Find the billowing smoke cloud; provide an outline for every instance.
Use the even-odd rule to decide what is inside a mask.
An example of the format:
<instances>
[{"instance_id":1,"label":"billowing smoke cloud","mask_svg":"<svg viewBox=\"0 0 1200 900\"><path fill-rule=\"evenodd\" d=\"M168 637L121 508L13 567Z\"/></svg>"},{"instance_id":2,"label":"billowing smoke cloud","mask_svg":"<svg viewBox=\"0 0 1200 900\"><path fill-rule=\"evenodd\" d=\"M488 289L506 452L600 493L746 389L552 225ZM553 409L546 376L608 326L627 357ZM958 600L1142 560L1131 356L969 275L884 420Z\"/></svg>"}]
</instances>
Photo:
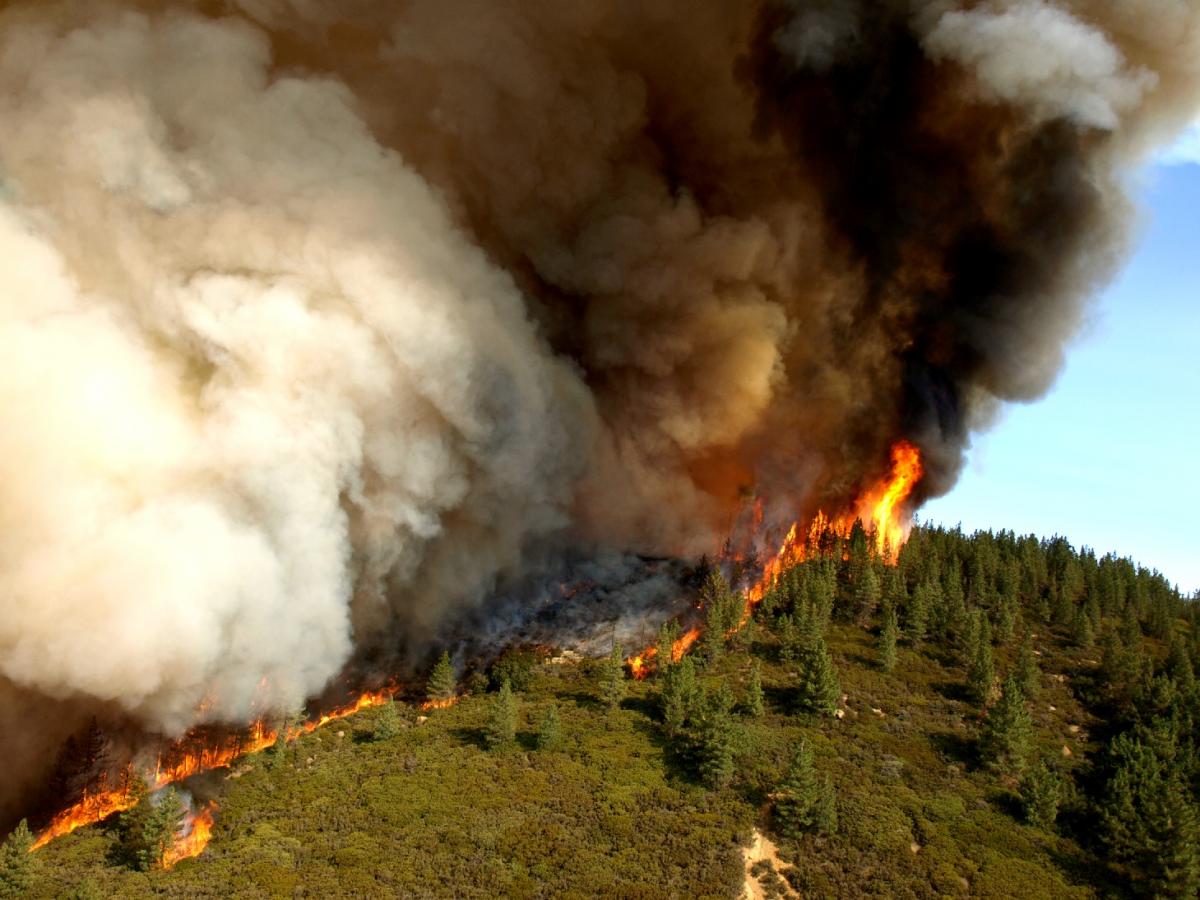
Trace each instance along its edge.
<instances>
[{"instance_id":1,"label":"billowing smoke cloud","mask_svg":"<svg viewBox=\"0 0 1200 900\"><path fill-rule=\"evenodd\" d=\"M112 708L171 733L200 720L240 720L317 694L357 651L385 645L418 649L558 546L673 554L712 550L745 490L757 488L780 517L842 507L886 469L889 445L901 436L918 442L930 466L927 495L952 484L970 434L1000 402L1032 400L1052 383L1090 293L1118 262L1128 217L1121 169L1193 118L1200 77L1200 14L1187 0L1012 0L1005 2L789 0L564 4L553 0L388 0L180 2L9 3L0 14L0 351L0 673L23 698L46 696L79 709Z\"/></svg>"}]
</instances>

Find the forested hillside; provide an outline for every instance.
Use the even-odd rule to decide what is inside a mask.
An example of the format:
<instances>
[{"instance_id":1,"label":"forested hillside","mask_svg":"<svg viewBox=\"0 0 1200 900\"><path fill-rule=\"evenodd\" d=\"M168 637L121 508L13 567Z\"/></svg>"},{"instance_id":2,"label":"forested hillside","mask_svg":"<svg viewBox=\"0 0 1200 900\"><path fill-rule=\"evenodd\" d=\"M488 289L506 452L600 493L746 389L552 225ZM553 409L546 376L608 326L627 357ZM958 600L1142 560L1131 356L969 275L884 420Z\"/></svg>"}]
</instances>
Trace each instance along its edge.
<instances>
[{"instance_id":1,"label":"forested hillside","mask_svg":"<svg viewBox=\"0 0 1200 900\"><path fill-rule=\"evenodd\" d=\"M916 527L892 566L873 550L873 537L858 527L845 539L830 535L817 554L786 572L748 616L739 582L755 561L701 570L705 634L674 662L679 628L668 622L643 680L634 680L624 658L644 648L615 648L609 659L578 661L547 648L512 649L484 671L454 672L445 659L430 675L427 699L458 704L421 714L416 695L261 752L189 789L219 803L211 844L203 854L164 870L161 857L180 813L169 804L146 804L28 854L29 832L10 835L0 859L0 897L498 897L730 897L752 888L757 896L998 897L1195 896L1200 884L1197 603L1179 596L1165 579L1126 560L1077 550L1065 540Z\"/></svg>"}]
</instances>

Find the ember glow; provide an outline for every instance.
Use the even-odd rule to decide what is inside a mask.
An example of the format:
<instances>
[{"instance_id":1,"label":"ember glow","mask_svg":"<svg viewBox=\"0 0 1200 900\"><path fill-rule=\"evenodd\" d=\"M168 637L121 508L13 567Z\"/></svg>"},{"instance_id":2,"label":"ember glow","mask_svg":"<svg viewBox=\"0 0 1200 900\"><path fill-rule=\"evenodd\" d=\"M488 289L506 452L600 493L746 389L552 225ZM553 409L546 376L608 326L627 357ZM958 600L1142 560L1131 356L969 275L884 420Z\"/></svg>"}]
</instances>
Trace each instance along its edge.
<instances>
[{"instance_id":1,"label":"ember glow","mask_svg":"<svg viewBox=\"0 0 1200 900\"><path fill-rule=\"evenodd\" d=\"M207 743L194 732L176 742L158 756L153 767L141 774L152 792L201 773L228 766L239 758L258 752L274 744L279 738L279 731L259 719L246 730L226 739ZM56 815L38 837L30 850L38 849L56 838L136 806L136 797L130 789L131 777L122 788L85 793L82 799ZM327 724L391 700L399 688L388 687L378 691L361 693L354 701L286 730L282 738L290 742ZM197 849L178 858L197 855L208 841L214 805L205 810L209 820L205 825L198 814L196 826L206 835Z\"/></svg>"},{"instance_id":2,"label":"ember glow","mask_svg":"<svg viewBox=\"0 0 1200 900\"><path fill-rule=\"evenodd\" d=\"M802 531L798 523L793 522L777 550L765 563L757 580L744 591L744 611L733 632L740 630L749 620L754 610L787 570L819 553L823 539L831 535L841 538L848 537L857 520L868 523L875 540L874 552L886 563L893 565L911 526L910 512L905 505L924 474L918 447L905 440L900 440L891 449L892 468L889 477L864 493L854 506L854 512L844 514L833 520L820 511ZM657 647L650 647L626 661L634 678L641 680L649 674L651 663L658 653ZM700 628L692 628L674 643L672 660L677 662L702 633ZM762 527L761 502L755 502L754 526Z\"/></svg>"},{"instance_id":3,"label":"ember glow","mask_svg":"<svg viewBox=\"0 0 1200 900\"><path fill-rule=\"evenodd\" d=\"M200 855L211 840L211 836L217 804L213 801L194 814L185 825L185 832L163 856L162 865L163 869L169 869L182 860Z\"/></svg>"}]
</instances>

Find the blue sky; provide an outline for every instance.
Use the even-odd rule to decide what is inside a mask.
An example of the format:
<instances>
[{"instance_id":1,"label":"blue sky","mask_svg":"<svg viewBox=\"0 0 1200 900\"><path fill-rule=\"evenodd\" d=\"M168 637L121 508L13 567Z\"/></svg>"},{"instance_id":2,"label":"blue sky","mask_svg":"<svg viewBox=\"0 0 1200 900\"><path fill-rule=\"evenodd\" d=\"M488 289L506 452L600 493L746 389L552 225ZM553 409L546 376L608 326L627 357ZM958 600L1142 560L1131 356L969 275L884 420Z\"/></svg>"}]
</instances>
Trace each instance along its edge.
<instances>
[{"instance_id":1,"label":"blue sky","mask_svg":"<svg viewBox=\"0 0 1200 900\"><path fill-rule=\"evenodd\" d=\"M1005 528L1047 536L1057 533L1104 553L1111 550L1157 569L1187 592L1200 587L1200 328L1200 126L1174 148L1135 177L1133 191L1143 210L1134 253L1115 282L1096 301L1088 327L1069 349L1066 367L1051 394L1036 403L1011 407L990 431L976 437L962 478L952 493L925 506L921 520L974 528Z\"/></svg>"}]
</instances>

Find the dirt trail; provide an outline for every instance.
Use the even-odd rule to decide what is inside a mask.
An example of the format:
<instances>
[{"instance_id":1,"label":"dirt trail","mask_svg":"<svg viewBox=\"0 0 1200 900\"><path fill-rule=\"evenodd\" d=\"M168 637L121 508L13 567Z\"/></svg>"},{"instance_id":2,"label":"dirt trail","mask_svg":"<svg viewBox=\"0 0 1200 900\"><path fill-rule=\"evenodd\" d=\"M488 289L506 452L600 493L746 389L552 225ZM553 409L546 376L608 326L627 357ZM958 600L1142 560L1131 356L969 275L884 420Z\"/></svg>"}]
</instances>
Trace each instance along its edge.
<instances>
[{"instance_id":1,"label":"dirt trail","mask_svg":"<svg viewBox=\"0 0 1200 900\"><path fill-rule=\"evenodd\" d=\"M766 892L756 876L751 871L755 864L763 860L770 862L777 874L787 865L781 862L777 854L777 846L756 828L753 832L753 841L744 851L745 877L743 896L744 900L766 900ZM799 895L788 886L785 886L783 897L798 897Z\"/></svg>"}]
</instances>

